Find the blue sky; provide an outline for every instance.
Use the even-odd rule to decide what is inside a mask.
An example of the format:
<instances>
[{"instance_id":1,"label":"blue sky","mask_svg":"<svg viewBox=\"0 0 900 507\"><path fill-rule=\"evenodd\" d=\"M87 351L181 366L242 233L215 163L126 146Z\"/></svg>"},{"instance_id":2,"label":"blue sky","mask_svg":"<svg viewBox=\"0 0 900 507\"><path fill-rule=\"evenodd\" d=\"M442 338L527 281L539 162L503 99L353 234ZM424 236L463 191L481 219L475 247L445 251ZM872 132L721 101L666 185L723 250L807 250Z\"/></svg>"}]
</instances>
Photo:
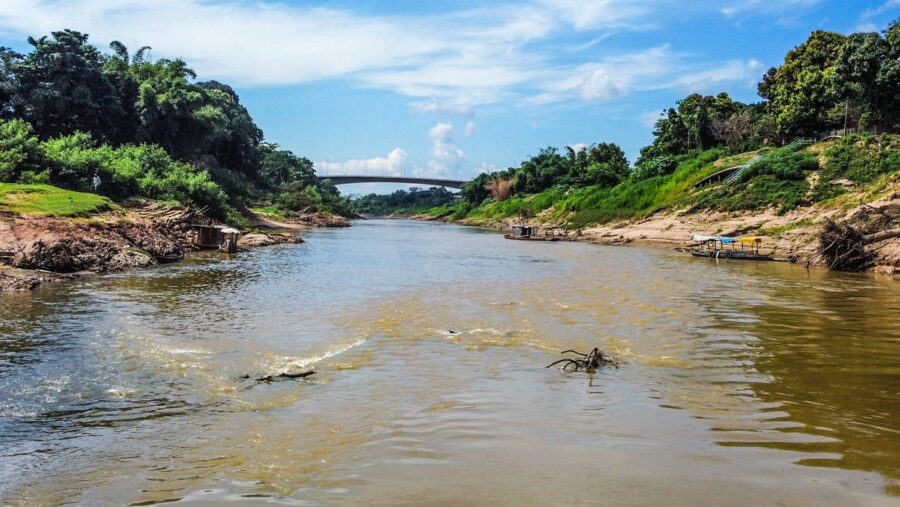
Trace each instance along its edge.
<instances>
[{"instance_id":1,"label":"blue sky","mask_svg":"<svg viewBox=\"0 0 900 507\"><path fill-rule=\"evenodd\" d=\"M183 57L202 79L216 79L233 85L268 139L314 161L320 173L357 171L363 168L380 172L470 178L482 171L515 166L544 147L616 142L633 162L642 146L650 143L652 124L661 111L691 92L714 93L726 91L741 101L757 102L756 84L767 68L781 64L787 50L802 43L814 29L848 32L881 30L900 16L900 0L541 0L506 2L381 0L316 2L253 0L4 0L0 5L0 44L26 51L25 37L67 27L91 34L91 42L103 48L116 39L132 49L150 44L153 58ZM361 185L341 188L344 193L388 191L395 187Z\"/></svg>"}]
</instances>

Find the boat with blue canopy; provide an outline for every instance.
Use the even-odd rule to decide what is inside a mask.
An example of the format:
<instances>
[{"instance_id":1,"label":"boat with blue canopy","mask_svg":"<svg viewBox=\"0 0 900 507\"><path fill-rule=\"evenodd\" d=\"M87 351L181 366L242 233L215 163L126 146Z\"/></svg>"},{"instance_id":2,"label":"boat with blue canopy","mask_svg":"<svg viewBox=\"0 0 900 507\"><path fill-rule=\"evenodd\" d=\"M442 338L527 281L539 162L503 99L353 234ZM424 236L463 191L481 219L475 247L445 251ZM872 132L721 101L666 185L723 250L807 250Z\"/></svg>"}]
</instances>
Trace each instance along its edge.
<instances>
[{"instance_id":1,"label":"boat with blue canopy","mask_svg":"<svg viewBox=\"0 0 900 507\"><path fill-rule=\"evenodd\" d=\"M697 248L691 251L692 256L720 259L751 260L772 260L771 254L760 252L762 238L757 236L740 237L736 238L720 236L693 235L691 239L697 244Z\"/></svg>"}]
</instances>

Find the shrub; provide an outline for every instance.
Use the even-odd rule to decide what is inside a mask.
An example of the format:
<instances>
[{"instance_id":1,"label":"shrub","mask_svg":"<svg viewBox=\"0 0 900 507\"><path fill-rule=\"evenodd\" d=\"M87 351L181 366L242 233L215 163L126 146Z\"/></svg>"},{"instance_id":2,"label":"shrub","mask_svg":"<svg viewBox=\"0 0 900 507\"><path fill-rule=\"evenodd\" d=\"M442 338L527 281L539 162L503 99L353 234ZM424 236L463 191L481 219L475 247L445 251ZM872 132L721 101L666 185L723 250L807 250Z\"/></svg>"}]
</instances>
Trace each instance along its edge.
<instances>
[{"instance_id":1,"label":"shrub","mask_svg":"<svg viewBox=\"0 0 900 507\"><path fill-rule=\"evenodd\" d=\"M286 192L277 196L275 200L276 205L283 209L296 212L302 211L314 206L316 204L312 197L308 193L298 192Z\"/></svg>"},{"instance_id":2,"label":"shrub","mask_svg":"<svg viewBox=\"0 0 900 507\"><path fill-rule=\"evenodd\" d=\"M509 180L496 176L487 186L487 187L495 201L500 202L504 201L510 197L513 193L512 185Z\"/></svg>"},{"instance_id":3,"label":"shrub","mask_svg":"<svg viewBox=\"0 0 900 507\"><path fill-rule=\"evenodd\" d=\"M659 176L664 176L673 173L678 167L678 163L674 158L667 156L659 156L642 162L632 173L632 178L637 181Z\"/></svg>"},{"instance_id":4,"label":"shrub","mask_svg":"<svg viewBox=\"0 0 900 507\"><path fill-rule=\"evenodd\" d=\"M18 180L21 174L27 171L37 173L43 169L43 153L33 129L27 122L20 120L0 121L0 182L14 182Z\"/></svg>"},{"instance_id":5,"label":"shrub","mask_svg":"<svg viewBox=\"0 0 900 507\"><path fill-rule=\"evenodd\" d=\"M208 214L216 218L225 218L230 209L225 192L210 176L207 171L202 171L189 164L173 160L161 147L154 145L126 145L116 148L105 145L97 147L89 134L77 133L72 135L49 140L41 144L51 166L50 179L53 184L67 188L88 190L93 173L101 177L101 193L118 200L139 197L178 202L182 204L208 208Z\"/></svg>"},{"instance_id":6,"label":"shrub","mask_svg":"<svg viewBox=\"0 0 900 507\"><path fill-rule=\"evenodd\" d=\"M802 152L787 152L779 150L757 161L741 174L739 181L744 182L761 175L771 175L780 180L801 180L805 179L807 171L819 170L818 161L810 155Z\"/></svg>"}]
</instances>

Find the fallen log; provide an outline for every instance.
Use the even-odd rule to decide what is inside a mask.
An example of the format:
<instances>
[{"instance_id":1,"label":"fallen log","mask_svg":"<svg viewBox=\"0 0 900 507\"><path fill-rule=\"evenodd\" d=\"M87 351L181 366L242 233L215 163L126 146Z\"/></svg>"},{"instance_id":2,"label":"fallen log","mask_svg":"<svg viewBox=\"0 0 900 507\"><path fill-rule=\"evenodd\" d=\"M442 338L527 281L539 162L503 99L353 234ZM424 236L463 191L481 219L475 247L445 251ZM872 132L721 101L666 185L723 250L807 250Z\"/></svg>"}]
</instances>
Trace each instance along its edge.
<instances>
[{"instance_id":1,"label":"fallen log","mask_svg":"<svg viewBox=\"0 0 900 507\"><path fill-rule=\"evenodd\" d=\"M897 237L900 237L900 229L892 229L865 235L862 239L867 243L873 243Z\"/></svg>"},{"instance_id":2,"label":"fallen log","mask_svg":"<svg viewBox=\"0 0 900 507\"><path fill-rule=\"evenodd\" d=\"M260 377L253 379L259 382L271 382L280 379L293 379L304 378L311 375L315 374L316 372L312 370L308 371L295 373L286 372L278 374L272 375L268 375ZM245 379L249 379L252 377L248 374L241 377L241 378Z\"/></svg>"}]
</instances>

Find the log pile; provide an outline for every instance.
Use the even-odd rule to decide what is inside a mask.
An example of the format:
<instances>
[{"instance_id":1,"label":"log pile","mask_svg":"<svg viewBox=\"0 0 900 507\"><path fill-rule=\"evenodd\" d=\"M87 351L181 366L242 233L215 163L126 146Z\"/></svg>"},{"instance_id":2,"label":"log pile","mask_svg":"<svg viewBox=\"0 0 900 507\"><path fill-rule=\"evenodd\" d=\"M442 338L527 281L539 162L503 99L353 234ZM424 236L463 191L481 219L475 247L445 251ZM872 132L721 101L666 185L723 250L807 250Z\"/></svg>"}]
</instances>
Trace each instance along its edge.
<instances>
[{"instance_id":1,"label":"log pile","mask_svg":"<svg viewBox=\"0 0 900 507\"><path fill-rule=\"evenodd\" d=\"M820 234L820 249L817 255L822 256L828 268L834 270L856 272L865 271L873 267L877 249L873 245L888 239L900 237L900 228L893 228L900 213L892 205L880 208L864 205L849 218L841 222L827 221Z\"/></svg>"}]
</instances>

